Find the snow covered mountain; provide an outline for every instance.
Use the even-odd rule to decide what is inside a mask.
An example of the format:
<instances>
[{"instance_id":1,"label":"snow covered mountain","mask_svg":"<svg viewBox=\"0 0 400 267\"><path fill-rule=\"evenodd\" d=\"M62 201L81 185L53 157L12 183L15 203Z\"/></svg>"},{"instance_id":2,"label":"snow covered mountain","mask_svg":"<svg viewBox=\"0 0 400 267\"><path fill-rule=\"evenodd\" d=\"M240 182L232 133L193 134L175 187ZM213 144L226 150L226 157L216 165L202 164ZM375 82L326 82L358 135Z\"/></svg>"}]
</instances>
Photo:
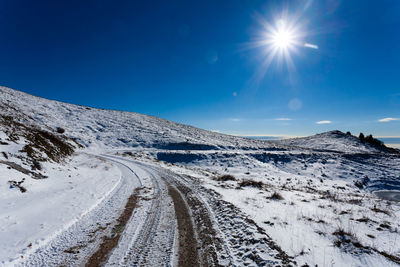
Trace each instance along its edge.
<instances>
[{"instance_id":1,"label":"snow covered mountain","mask_svg":"<svg viewBox=\"0 0 400 267\"><path fill-rule=\"evenodd\" d=\"M188 264L233 266L310 265L346 265L393 266L400 263L399 223L400 205L395 201L399 196L400 182L400 157L397 151L362 143L357 137L334 131L308 137L270 142L216 133L138 113L96 109L45 99L0 86L0 263L7 266L46 265L131 265L139 263L146 266Z\"/></svg>"}]
</instances>

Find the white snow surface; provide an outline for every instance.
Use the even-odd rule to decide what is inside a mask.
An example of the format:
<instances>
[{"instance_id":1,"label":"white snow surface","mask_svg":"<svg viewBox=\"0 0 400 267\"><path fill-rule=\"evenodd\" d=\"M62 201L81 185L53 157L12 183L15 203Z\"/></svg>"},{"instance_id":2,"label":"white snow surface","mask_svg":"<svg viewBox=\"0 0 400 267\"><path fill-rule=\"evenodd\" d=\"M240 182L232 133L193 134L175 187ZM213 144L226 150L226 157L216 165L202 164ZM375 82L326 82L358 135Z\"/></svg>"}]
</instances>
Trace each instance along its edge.
<instances>
[{"instance_id":1,"label":"white snow surface","mask_svg":"<svg viewBox=\"0 0 400 267\"><path fill-rule=\"evenodd\" d=\"M66 130L65 135L73 137L77 137L80 142L92 150L141 146L139 147L173 148L179 147L179 142L190 142L199 145L197 149L203 149L201 145L209 146L215 148L218 146L229 147L235 147L239 146L256 148L261 147L276 147L271 143L257 140L253 140L212 132L166 120L151 116L130 112L97 109L49 100L31 95L5 87L0 87L0 105L8 104L17 109L2 113L12 113L18 112L29 115L31 119L30 123L53 129L60 126Z\"/></svg>"},{"instance_id":2,"label":"white snow surface","mask_svg":"<svg viewBox=\"0 0 400 267\"><path fill-rule=\"evenodd\" d=\"M49 164L48 172L49 178L38 180L25 176L26 180L23 185L28 189L27 193L21 194L16 188L10 190L6 180L10 177L25 178L14 170L9 170L0 164L0 261L1 265L14 262L19 256L46 244L53 238L69 227L102 202L120 182L121 176L118 168L108 162L92 156L82 154L77 156L66 166L60 165L56 167Z\"/></svg>"},{"instance_id":3,"label":"white snow surface","mask_svg":"<svg viewBox=\"0 0 400 267\"><path fill-rule=\"evenodd\" d=\"M65 129L65 136L76 139L84 148L75 147L75 154L60 162L48 161L42 163L42 170L37 171L48 177L44 179L34 179L3 162L12 162L30 171L26 153L21 151L27 141L21 136L16 142L10 139L4 127L0 125L0 212L0 265L13 265L35 257L33 253L54 242L55 237L76 231L72 225L83 218L93 218L86 225L97 224L104 225L110 218L105 214L103 220L97 212L108 210L103 200L112 198L112 192L120 190L123 174L119 165L100 156L104 154L133 155L137 161L142 161L199 180L203 187L219 193L221 198L237 207L267 233L300 266L304 264L323 266L397 266L378 252L384 252L400 258L400 202L379 199L370 191L385 190L385 195L393 195L393 190L400 190L400 159L398 155L386 155L374 148L359 142L357 138L335 131L304 138L290 139L273 142L254 140L212 132L154 117L131 112L104 110L74 105L37 97L5 87L0 87L0 115L7 116L25 115L18 118L21 123L52 132L58 127ZM335 246L340 237L334 234L339 228L351 234L351 242L358 242L369 249L359 249L351 245ZM110 263L117 263L130 241L129 236L123 236L119 245L110 259ZM9 180L21 181L25 178L22 184L27 190L24 194L16 187L10 188ZM261 182L261 187L244 186L240 183L247 180ZM229 174L235 177L235 181L217 181L216 177ZM139 185L132 182L124 192L124 196ZM275 191L284 198L280 200L269 199ZM143 171L137 170L143 177L143 181L149 179ZM111 203L123 203L122 196Z\"/></svg>"},{"instance_id":4,"label":"white snow surface","mask_svg":"<svg viewBox=\"0 0 400 267\"><path fill-rule=\"evenodd\" d=\"M339 131L330 131L328 132L322 133L307 137L284 139L276 141L278 144L294 146L305 148L315 149L322 150L328 150L349 153L377 153L381 151L367 144L360 143L359 139L356 137L351 135L349 136Z\"/></svg>"}]
</instances>

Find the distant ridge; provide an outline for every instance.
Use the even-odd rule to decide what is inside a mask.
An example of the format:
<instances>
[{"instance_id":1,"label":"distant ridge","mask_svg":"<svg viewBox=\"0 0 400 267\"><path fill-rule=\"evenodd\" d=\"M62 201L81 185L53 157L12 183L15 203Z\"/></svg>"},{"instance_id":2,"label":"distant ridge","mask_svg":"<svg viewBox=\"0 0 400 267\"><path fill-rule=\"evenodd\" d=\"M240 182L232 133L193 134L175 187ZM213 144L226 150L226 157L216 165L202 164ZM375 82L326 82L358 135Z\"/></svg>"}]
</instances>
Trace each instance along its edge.
<instances>
[{"instance_id":1,"label":"distant ridge","mask_svg":"<svg viewBox=\"0 0 400 267\"><path fill-rule=\"evenodd\" d=\"M366 142L361 142L359 138L355 136L346 134L338 130L334 130L322 133L307 137L284 139L275 142L284 145L295 146L305 148L322 150L326 150L349 153L397 153L397 149L390 148L383 145L382 146L372 145Z\"/></svg>"}]
</instances>

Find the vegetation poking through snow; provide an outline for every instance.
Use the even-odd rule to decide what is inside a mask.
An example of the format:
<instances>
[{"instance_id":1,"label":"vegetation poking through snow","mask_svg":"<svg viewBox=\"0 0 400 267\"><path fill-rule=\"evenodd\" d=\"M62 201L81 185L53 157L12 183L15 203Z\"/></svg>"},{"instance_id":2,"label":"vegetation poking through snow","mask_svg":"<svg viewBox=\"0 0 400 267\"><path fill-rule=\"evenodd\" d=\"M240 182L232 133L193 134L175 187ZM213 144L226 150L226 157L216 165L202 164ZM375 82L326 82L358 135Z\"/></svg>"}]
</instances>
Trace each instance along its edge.
<instances>
[{"instance_id":1,"label":"vegetation poking through snow","mask_svg":"<svg viewBox=\"0 0 400 267\"><path fill-rule=\"evenodd\" d=\"M26 152L28 156L33 160L40 161L46 161L49 159L55 162L60 162L64 158L71 155L74 151L74 147L69 143L61 136L56 136L55 134L42 130L33 128L23 136L30 142L22 148L22 152ZM47 156L48 157L43 157L43 153Z\"/></svg>"},{"instance_id":2,"label":"vegetation poking through snow","mask_svg":"<svg viewBox=\"0 0 400 267\"><path fill-rule=\"evenodd\" d=\"M59 162L65 158L73 154L74 150L74 146L69 142L73 139L68 138L61 133L63 129L61 128L57 128L56 132L50 132L51 129L47 130L42 129L37 125L33 125L34 121L29 117L20 112L14 114L14 116L8 115L0 114L0 126L8 137L9 141L16 143L26 143L20 151L21 152L26 153L27 158L25 159L31 164L32 170L41 170L40 161L50 161ZM12 109L9 105L7 109Z\"/></svg>"},{"instance_id":3,"label":"vegetation poking through snow","mask_svg":"<svg viewBox=\"0 0 400 267\"><path fill-rule=\"evenodd\" d=\"M335 241L334 240L334 245L339 248L344 250L347 253L357 254L366 253L366 254L377 253L383 256L389 260L398 264L400 264L400 257L389 253L385 251L380 251L379 249L362 244L353 233L346 231L342 228L339 227L336 231L331 234L337 237ZM369 235L370 238L375 238L373 235Z\"/></svg>"},{"instance_id":4,"label":"vegetation poking through snow","mask_svg":"<svg viewBox=\"0 0 400 267\"><path fill-rule=\"evenodd\" d=\"M249 179L245 179L238 183L238 187L240 188L247 187L253 187L259 189L263 189L264 185L264 183L262 182Z\"/></svg>"},{"instance_id":5,"label":"vegetation poking through snow","mask_svg":"<svg viewBox=\"0 0 400 267\"><path fill-rule=\"evenodd\" d=\"M371 134L365 137L363 133L360 133L359 135L359 139L361 143L365 143L371 145L371 146L381 150L386 151L392 153L399 153L398 150L388 147L383 142L378 139L374 138Z\"/></svg>"},{"instance_id":6,"label":"vegetation poking through snow","mask_svg":"<svg viewBox=\"0 0 400 267\"><path fill-rule=\"evenodd\" d=\"M281 194L275 191L271 196L267 197L268 199L275 200L283 200L284 198Z\"/></svg>"},{"instance_id":7,"label":"vegetation poking through snow","mask_svg":"<svg viewBox=\"0 0 400 267\"><path fill-rule=\"evenodd\" d=\"M214 180L222 182L231 181L236 181L236 179L233 175L225 174L227 175L223 175L215 177L214 176Z\"/></svg>"},{"instance_id":8,"label":"vegetation poking through snow","mask_svg":"<svg viewBox=\"0 0 400 267\"><path fill-rule=\"evenodd\" d=\"M388 215L390 215L390 212L388 210L379 208L378 208L375 204L373 208L370 209L373 211L377 213L382 213Z\"/></svg>"}]
</instances>

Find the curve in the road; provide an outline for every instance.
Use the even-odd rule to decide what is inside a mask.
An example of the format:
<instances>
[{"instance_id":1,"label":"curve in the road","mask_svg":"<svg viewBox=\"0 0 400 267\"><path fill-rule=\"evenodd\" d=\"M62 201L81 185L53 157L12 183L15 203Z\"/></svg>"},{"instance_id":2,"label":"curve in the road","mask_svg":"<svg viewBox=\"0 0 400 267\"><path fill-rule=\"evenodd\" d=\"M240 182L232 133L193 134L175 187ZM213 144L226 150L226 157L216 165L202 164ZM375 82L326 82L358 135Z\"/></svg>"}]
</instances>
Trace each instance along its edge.
<instances>
[{"instance_id":1,"label":"curve in the road","mask_svg":"<svg viewBox=\"0 0 400 267\"><path fill-rule=\"evenodd\" d=\"M98 246L103 236L111 234L111 230L127 200L134 190L142 186L142 180L128 168L115 162L121 171L121 180L103 199L71 225L62 230L47 243L26 255L17 262L13 262L11 266L75 266L82 265Z\"/></svg>"}]
</instances>

